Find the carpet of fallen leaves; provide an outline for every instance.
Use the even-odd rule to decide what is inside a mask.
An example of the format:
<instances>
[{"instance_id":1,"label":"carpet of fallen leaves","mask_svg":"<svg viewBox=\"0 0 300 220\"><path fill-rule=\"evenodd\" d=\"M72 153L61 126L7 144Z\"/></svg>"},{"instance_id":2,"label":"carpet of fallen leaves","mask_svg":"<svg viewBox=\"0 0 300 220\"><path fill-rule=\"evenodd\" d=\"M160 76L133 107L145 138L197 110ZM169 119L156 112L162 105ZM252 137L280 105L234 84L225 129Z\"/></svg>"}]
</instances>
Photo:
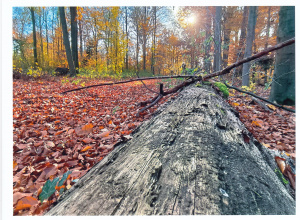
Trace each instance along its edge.
<instances>
[{"instance_id":1,"label":"carpet of fallen leaves","mask_svg":"<svg viewBox=\"0 0 300 220\"><path fill-rule=\"evenodd\" d=\"M68 189L93 166L113 150L116 143L128 140L132 131L145 120L149 119L158 106L165 102L170 96L165 97L156 105L137 116L138 111L142 108L138 103L148 100L156 95L146 89L141 82L135 82L110 86L96 87L69 93L62 95L60 93L80 86L78 80L70 80L58 77L50 80L14 80L13 86L13 197L14 215L42 215L59 197L59 189L46 201L42 205L38 198L46 181L62 175L69 170L72 172L64 183L62 187ZM259 141L267 147L284 151L295 159L295 114L274 108L271 113L266 111L259 106L251 103L251 98L231 90L231 95L227 101L240 112L240 119ZM146 86L158 92L158 80L145 81ZM164 80L164 87L169 88L181 82L180 80ZM80 80L80 84L84 81L85 86L105 82L99 80ZM174 93L171 97L178 95Z\"/></svg>"},{"instance_id":2,"label":"carpet of fallen leaves","mask_svg":"<svg viewBox=\"0 0 300 220\"><path fill-rule=\"evenodd\" d=\"M58 191L41 205L38 197L46 181L62 175L68 170L73 171L63 186L68 189L94 165L114 149L114 144L131 138L130 133L143 121L149 119L155 110L170 97L164 97L159 104L135 116L142 107L138 103L148 100L156 95L145 88L141 82L135 82L110 86L96 87L69 93L63 95L59 94L64 91L78 87L79 80L73 80L65 78L51 79L53 80L14 80L13 85L13 172L13 193L14 215L40 215L58 198ZM146 86L153 90L158 90L158 80L145 81ZM85 82L80 80L81 86L83 82L86 86L105 82L98 80L89 80ZM166 80L165 89L177 83L175 81Z\"/></svg>"},{"instance_id":3,"label":"carpet of fallen leaves","mask_svg":"<svg viewBox=\"0 0 300 220\"><path fill-rule=\"evenodd\" d=\"M239 118L245 125L249 131L253 134L256 139L266 147L284 152L294 160L296 156L295 153L295 128L296 122L295 113L290 112L266 103L262 101L269 110L269 112L252 100L251 96L241 93L235 90L231 89L229 98L228 103L232 105L240 114ZM263 87L258 87L256 94L267 99L268 99L269 92L264 91ZM295 109L295 107L291 106L284 106L291 109Z\"/></svg>"}]
</instances>

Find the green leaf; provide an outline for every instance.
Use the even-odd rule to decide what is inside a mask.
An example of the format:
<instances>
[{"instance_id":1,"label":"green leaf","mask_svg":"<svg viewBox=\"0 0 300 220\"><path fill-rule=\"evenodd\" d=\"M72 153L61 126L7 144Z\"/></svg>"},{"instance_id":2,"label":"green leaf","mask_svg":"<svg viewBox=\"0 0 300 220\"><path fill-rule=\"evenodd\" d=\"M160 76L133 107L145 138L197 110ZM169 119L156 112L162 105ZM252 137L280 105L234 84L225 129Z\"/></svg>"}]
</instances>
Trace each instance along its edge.
<instances>
[{"instance_id":1,"label":"green leaf","mask_svg":"<svg viewBox=\"0 0 300 220\"><path fill-rule=\"evenodd\" d=\"M58 181L59 181L59 177L56 177L53 181L49 180L47 181L43 187L41 194L39 196L39 200L40 200L42 204L44 200L49 198L55 191L56 190L55 187Z\"/></svg>"},{"instance_id":2,"label":"green leaf","mask_svg":"<svg viewBox=\"0 0 300 220\"><path fill-rule=\"evenodd\" d=\"M59 196L60 195L64 192L64 188L61 188L59 192Z\"/></svg>"},{"instance_id":3,"label":"green leaf","mask_svg":"<svg viewBox=\"0 0 300 220\"><path fill-rule=\"evenodd\" d=\"M67 171L67 172L63 174L63 176L59 182L58 183L58 187L62 186L65 180L68 178L68 177L70 173L71 175L72 171Z\"/></svg>"}]
</instances>

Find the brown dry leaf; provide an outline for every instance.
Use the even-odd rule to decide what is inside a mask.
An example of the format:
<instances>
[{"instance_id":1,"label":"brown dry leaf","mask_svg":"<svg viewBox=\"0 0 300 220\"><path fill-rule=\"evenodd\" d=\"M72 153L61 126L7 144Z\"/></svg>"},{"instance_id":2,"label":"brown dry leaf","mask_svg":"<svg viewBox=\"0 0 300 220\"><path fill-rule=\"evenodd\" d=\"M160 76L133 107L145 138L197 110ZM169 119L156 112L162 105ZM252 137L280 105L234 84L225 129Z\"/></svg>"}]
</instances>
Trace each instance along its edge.
<instances>
[{"instance_id":1,"label":"brown dry leaf","mask_svg":"<svg viewBox=\"0 0 300 220\"><path fill-rule=\"evenodd\" d=\"M280 169L281 172L284 173L286 168L285 160L286 159L275 156L275 160L277 164Z\"/></svg>"},{"instance_id":2,"label":"brown dry leaf","mask_svg":"<svg viewBox=\"0 0 300 220\"><path fill-rule=\"evenodd\" d=\"M107 137L110 133L110 131L106 131L102 133L97 136L101 138L103 137Z\"/></svg>"},{"instance_id":3,"label":"brown dry leaf","mask_svg":"<svg viewBox=\"0 0 300 220\"><path fill-rule=\"evenodd\" d=\"M94 141L94 140L90 138L86 138L82 140L84 143L88 144Z\"/></svg>"}]
</instances>

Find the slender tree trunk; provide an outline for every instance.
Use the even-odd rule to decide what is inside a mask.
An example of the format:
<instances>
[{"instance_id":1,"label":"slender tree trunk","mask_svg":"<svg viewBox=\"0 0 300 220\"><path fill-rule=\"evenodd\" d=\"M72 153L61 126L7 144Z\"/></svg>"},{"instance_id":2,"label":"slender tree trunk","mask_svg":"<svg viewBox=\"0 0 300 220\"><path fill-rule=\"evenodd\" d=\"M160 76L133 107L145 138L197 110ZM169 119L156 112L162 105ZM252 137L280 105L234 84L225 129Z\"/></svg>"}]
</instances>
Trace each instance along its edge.
<instances>
[{"instance_id":1,"label":"slender tree trunk","mask_svg":"<svg viewBox=\"0 0 300 220\"><path fill-rule=\"evenodd\" d=\"M252 49L255 32L255 28L257 17L257 6L250 6L249 11L248 23L247 27L247 31L246 46L244 58L248 57L252 55ZM251 62L243 64L242 79L242 85L245 86L249 86L249 74L250 66Z\"/></svg>"},{"instance_id":2,"label":"slender tree trunk","mask_svg":"<svg viewBox=\"0 0 300 220\"><path fill-rule=\"evenodd\" d=\"M268 9L268 16L267 25L266 36L265 49L269 48L268 47L268 44L270 31L271 19L270 20L271 16L271 6L269 6ZM268 71L266 68L264 75L264 84L268 83L267 82L267 77L268 79L267 72Z\"/></svg>"},{"instance_id":3,"label":"slender tree trunk","mask_svg":"<svg viewBox=\"0 0 300 220\"><path fill-rule=\"evenodd\" d=\"M216 9L216 14L214 22L215 25L214 30L214 66L213 71L215 72L220 70L221 68L221 18L222 8L221 6L217 6Z\"/></svg>"},{"instance_id":4,"label":"slender tree trunk","mask_svg":"<svg viewBox=\"0 0 300 220\"><path fill-rule=\"evenodd\" d=\"M50 61L49 52L49 41L48 28L48 24L47 20L48 21L47 17L48 15L48 11L43 9L44 11L44 19L46 31L46 42L47 58L47 65L49 68L49 59Z\"/></svg>"},{"instance_id":5,"label":"slender tree trunk","mask_svg":"<svg viewBox=\"0 0 300 220\"><path fill-rule=\"evenodd\" d=\"M209 8L210 7L206 6L206 26L205 24L206 42L207 40L205 47L205 56L204 60L205 64L204 68L207 73L210 73L211 66L210 55L209 56L210 48L210 44L209 39L211 36L211 17L210 13ZM191 58L192 60L192 57Z\"/></svg>"},{"instance_id":6,"label":"slender tree trunk","mask_svg":"<svg viewBox=\"0 0 300 220\"><path fill-rule=\"evenodd\" d=\"M156 32L157 26L156 28L157 24L156 25L157 21L157 7L155 6L153 7L154 13L154 22L153 37L152 53L151 64L151 70L153 75L155 75L155 59L156 43Z\"/></svg>"},{"instance_id":7,"label":"slender tree trunk","mask_svg":"<svg viewBox=\"0 0 300 220\"><path fill-rule=\"evenodd\" d=\"M70 71L72 77L76 75L75 68L73 61L70 45L68 34L67 26L65 16L65 11L64 7L59 7L60 17L62 28L63 33L63 37L66 53L67 58Z\"/></svg>"},{"instance_id":8,"label":"slender tree trunk","mask_svg":"<svg viewBox=\"0 0 300 220\"><path fill-rule=\"evenodd\" d=\"M55 21L54 17L55 19L54 15L55 9L53 6L52 19L52 29L51 27L52 31L52 59L55 63L55 37L54 26L54 21Z\"/></svg>"},{"instance_id":9,"label":"slender tree trunk","mask_svg":"<svg viewBox=\"0 0 300 220\"><path fill-rule=\"evenodd\" d=\"M34 67L36 68L38 65L37 51L37 47L36 32L36 26L35 19L34 8L32 7L30 7L31 15L32 22L33 28L33 44L34 60Z\"/></svg>"},{"instance_id":10,"label":"slender tree trunk","mask_svg":"<svg viewBox=\"0 0 300 220\"><path fill-rule=\"evenodd\" d=\"M79 68L78 57L78 35L77 18L77 7L70 7L71 23L71 33L72 51L72 56L75 67L76 68L78 69Z\"/></svg>"},{"instance_id":11,"label":"slender tree trunk","mask_svg":"<svg viewBox=\"0 0 300 220\"><path fill-rule=\"evenodd\" d=\"M137 35L136 50L136 69L138 73L139 71L139 27L138 22L137 20L136 31Z\"/></svg>"},{"instance_id":12,"label":"slender tree trunk","mask_svg":"<svg viewBox=\"0 0 300 220\"><path fill-rule=\"evenodd\" d=\"M126 48L125 63L125 67L127 71L129 68L128 54L129 50L128 52L129 46L128 30L128 10L127 12L128 8L126 6L125 9L125 23L126 27L125 25L126 35Z\"/></svg>"},{"instance_id":13,"label":"slender tree trunk","mask_svg":"<svg viewBox=\"0 0 300 220\"><path fill-rule=\"evenodd\" d=\"M43 66L44 66L44 51L43 42L42 27L42 14L44 13L41 13L39 17L40 33L40 40L41 54L40 65Z\"/></svg>"},{"instance_id":14,"label":"slender tree trunk","mask_svg":"<svg viewBox=\"0 0 300 220\"><path fill-rule=\"evenodd\" d=\"M82 22L80 19L78 22L79 26L79 30L80 42L80 54L81 58L83 55L83 36L81 35L83 35L82 31L83 33L82 28Z\"/></svg>"},{"instance_id":15,"label":"slender tree trunk","mask_svg":"<svg viewBox=\"0 0 300 220\"><path fill-rule=\"evenodd\" d=\"M241 25L241 31L239 43L239 52L237 54L237 60L240 60L244 58L245 45L246 39L246 35L247 31L246 26L247 28L247 22L249 10L249 6L244 6L243 15L243 19ZM242 66L238 66L240 67L237 67L237 71L238 75L242 76Z\"/></svg>"},{"instance_id":16,"label":"slender tree trunk","mask_svg":"<svg viewBox=\"0 0 300 220\"><path fill-rule=\"evenodd\" d=\"M223 48L223 66L224 68L228 65L229 43L230 45L230 33L231 29L228 23L228 20L230 16L228 7L224 7L224 20L223 31L224 35Z\"/></svg>"},{"instance_id":17,"label":"slender tree trunk","mask_svg":"<svg viewBox=\"0 0 300 220\"><path fill-rule=\"evenodd\" d=\"M144 18L142 30L143 44L143 69L145 72L146 68L146 52L147 36L147 32L146 27L148 26L147 23L147 6L144 6L144 16L143 16Z\"/></svg>"}]
</instances>

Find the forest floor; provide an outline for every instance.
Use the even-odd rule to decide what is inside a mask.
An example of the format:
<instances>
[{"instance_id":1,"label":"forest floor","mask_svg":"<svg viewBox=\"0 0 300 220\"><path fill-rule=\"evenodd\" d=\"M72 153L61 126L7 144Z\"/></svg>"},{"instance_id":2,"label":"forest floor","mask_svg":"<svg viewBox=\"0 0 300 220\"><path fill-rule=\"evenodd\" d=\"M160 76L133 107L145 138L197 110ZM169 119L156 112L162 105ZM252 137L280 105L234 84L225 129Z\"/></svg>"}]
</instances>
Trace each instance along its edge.
<instances>
[{"instance_id":1,"label":"forest floor","mask_svg":"<svg viewBox=\"0 0 300 220\"><path fill-rule=\"evenodd\" d=\"M130 139L131 132L144 121L149 119L159 106L171 98L175 97L177 93L165 97L153 107L136 116L141 107L139 103L153 98L156 94L151 92L140 82L135 82L110 86L96 87L68 93L62 95L61 92L78 87L102 83L105 82L100 80L90 80L79 78L69 78L55 77L46 79L34 80L13 80L13 194L14 215L42 215L50 205L57 201L61 189L68 189L95 164L103 159L114 147L116 143ZM270 105L270 112L255 104L250 97L230 89L230 95L227 101L240 113L240 119L254 136L258 140L266 147L283 151L295 161L295 113L288 112ZM56 192L41 204L39 197L43 187L47 180L63 176L68 170L73 171L60 187L56 186ZM168 80L151 80L143 82L152 90L158 90L160 81L164 83L164 88L171 88L183 81L178 79ZM256 94L268 98L268 91L264 91L263 87L256 87Z\"/></svg>"}]
</instances>

